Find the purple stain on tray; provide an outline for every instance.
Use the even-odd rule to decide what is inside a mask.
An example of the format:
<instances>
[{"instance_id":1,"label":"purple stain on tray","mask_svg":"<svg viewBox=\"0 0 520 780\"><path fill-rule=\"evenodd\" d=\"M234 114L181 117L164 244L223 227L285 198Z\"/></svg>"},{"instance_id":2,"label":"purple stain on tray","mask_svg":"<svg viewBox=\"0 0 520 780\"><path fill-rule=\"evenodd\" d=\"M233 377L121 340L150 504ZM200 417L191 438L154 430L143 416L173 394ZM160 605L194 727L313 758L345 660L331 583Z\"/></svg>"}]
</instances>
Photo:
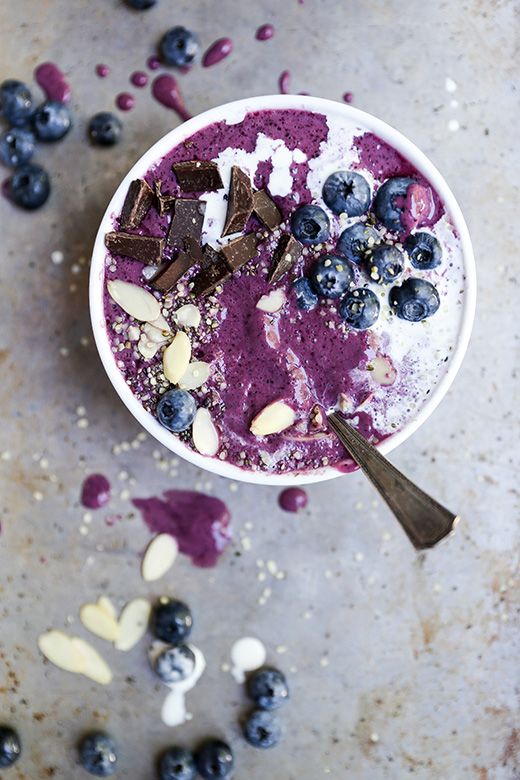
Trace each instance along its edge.
<instances>
[{"instance_id":1,"label":"purple stain on tray","mask_svg":"<svg viewBox=\"0 0 520 780\"><path fill-rule=\"evenodd\" d=\"M93 509L98 509L106 505L110 499L111 486L107 478L101 474L92 474L85 479L82 486L81 497L81 502L86 508Z\"/></svg>"},{"instance_id":2,"label":"purple stain on tray","mask_svg":"<svg viewBox=\"0 0 520 780\"><path fill-rule=\"evenodd\" d=\"M278 81L278 85L280 94L288 94L289 92L291 77L290 71L286 70L280 74Z\"/></svg>"},{"instance_id":3,"label":"purple stain on tray","mask_svg":"<svg viewBox=\"0 0 520 780\"><path fill-rule=\"evenodd\" d=\"M38 65L34 72L34 78L44 92L47 98L50 100L68 103L71 97L71 88L64 75L57 65L51 62L46 62Z\"/></svg>"},{"instance_id":4,"label":"purple stain on tray","mask_svg":"<svg viewBox=\"0 0 520 780\"><path fill-rule=\"evenodd\" d=\"M255 38L260 41L265 41L270 39L274 36L275 32L275 27L271 24L264 24L257 29Z\"/></svg>"},{"instance_id":5,"label":"purple stain on tray","mask_svg":"<svg viewBox=\"0 0 520 780\"><path fill-rule=\"evenodd\" d=\"M284 489L279 495L278 502L280 507L285 511L295 513L307 506L308 498L306 491L301 488L295 487Z\"/></svg>"},{"instance_id":6,"label":"purple stain on tray","mask_svg":"<svg viewBox=\"0 0 520 780\"><path fill-rule=\"evenodd\" d=\"M344 102L349 104L352 103L353 99L353 93L348 91L343 94L342 98Z\"/></svg>"},{"instance_id":7,"label":"purple stain on tray","mask_svg":"<svg viewBox=\"0 0 520 780\"><path fill-rule=\"evenodd\" d=\"M99 78L106 78L108 77L110 73L110 69L108 65L100 63L101 64L96 65L95 71L96 73Z\"/></svg>"},{"instance_id":8,"label":"purple stain on tray","mask_svg":"<svg viewBox=\"0 0 520 780\"><path fill-rule=\"evenodd\" d=\"M221 38L216 41L208 48L203 57L202 62L203 67L210 67L220 62L228 56L232 52L233 46L231 39L227 38Z\"/></svg>"},{"instance_id":9,"label":"purple stain on tray","mask_svg":"<svg viewBox=\"0 0 520 780\"><path fill-rule=\"evenodd\" d=\"M131 74L130 78L130 82L136 87L141 88L145 87L148 83L149 78L147 74L141 71L136 71Z\"/></svg>"},{"instance_id":10,"label":"purple stain on tray","mask_svg":"<svg viewBox=\"0 0 520 780\"><path fill-rule=\"evenodd\" d=\"M135 100L134 96L129 93L124 92L119 94L116 98L116 104L119 109L123 111L129 111L133 108L135 104Z\"/></svg>"},{"instance_id":11,"label":"purple stain on tray","mask_svg":"<svg viewBox=\"0 0 520 780\"><path fill-rule=\"evenodd\" d=\"M154 497L146 499L134 499L132 503L142 514L145 523L153 533L169 533L177 540L180 552L189 556L194 564L200 567L210 567L214 566L232 538L230 526L230 513L226 505L218 498L194 491L170 490L164 493L164 498Z\"/></svg>"},{"instance_id":12,"label":"purple stain on tray","mask_svg":"<svg viewBox=\"0 0 520 780\"><path fill-rule=\"evenodd\" d=\"M168 74L164 74L157 77L152 84L152 93L154 98L164 106L171 109L176 112L184 122L192 117L186 110L182 96L177 83L174 77Z\"/></svg>"},{"instance_id":13,"label":"purple stain on tray","mask_svg":"<svg viewBox=\"0 0 520 780\"><path fill-rule=\"evenodd\" d=\"M159 58L155 55L152 55L148 58L147 63L147 67L151 70L158 70L161 66L161 62Z\"/></svg>"}]
</instances>

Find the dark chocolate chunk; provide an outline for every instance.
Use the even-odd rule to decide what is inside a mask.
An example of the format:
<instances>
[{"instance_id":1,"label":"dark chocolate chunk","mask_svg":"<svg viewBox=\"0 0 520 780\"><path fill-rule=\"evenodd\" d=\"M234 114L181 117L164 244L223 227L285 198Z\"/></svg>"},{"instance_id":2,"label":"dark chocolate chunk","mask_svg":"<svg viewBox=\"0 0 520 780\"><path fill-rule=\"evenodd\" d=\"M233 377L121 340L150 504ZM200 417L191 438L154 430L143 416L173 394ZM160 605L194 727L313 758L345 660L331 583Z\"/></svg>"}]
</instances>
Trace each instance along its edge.
<instances>
[{"instance_id":1,"label":"dark chocolate chunk","mask_svg":"<svg viewBox=\"0 0 520 780\"><path fill-rule=\"evenodd\" d=\"M123 232L112 232L105 235L105 245L113 254L132 258L146 264L160 264L164 247L164 239L150 236L144 236L131 234Z\"/></svg>"},{"instance_id":2,"label":"dark chocolate chunk","mask_svg":"<svg viewBox=\"0 0 520 780\"><path fill-rule=\"evenodd\" d=\"M192 259L194 263L201 264L204 262L204 258L203 254L202 247L199 241L189 236L184 239L184 252L189 255Z\"/></svg>"},{"instance_id":3,"label":"dark chocolate chunk","mask_svg":"<svg viewBox=\"0 0 520 780\"><path fill-rule=\"evenodd\" d=\"M202 296L208 294L218 285L223 283L231 275L224 258L221 254L217 252L216 256L210 264L204 266L193 279L193 283L192 294L196 297Z\"/></svg>"},{"instance_id":4,"label":"dark chocolate chunk","mask_svg":"<svg viewBox=\"0 0 520 780\"><path fill-rule=\"evenodd\" d=\"M174 206L176 198L172 195L162 194L161 191L162 182L159 180L155 180L155 186L156 206L158 213L162 216L172 210Z\"/></svg>"},{"instance_id":5,"label":"dark chocolate chunk","mask_svg":"<svg viewBox=\"0 0 520 780\"><path fill-rule=\"evenodd\" d=\"M194 240L200 244L203 223L206 203L195 199L175 199L174 212L170 227L168 234L167 243L169 247L181 250L185 248L185 239L189 238Z\"/></svg>"},{"instance_id":6,"label":"dark chocolate chunk","mask_svg":"<svg viewBox=\"0 0 520 780\"><path fill-rule=\"evenodd\" d=\"M218 262L222 257L220 253L211 246L206 243L202 249L202 259L201 264L204 269Z\"/></svg>"},{"instance_id":7,"label":"dark chocolate chunk","mask_svg":"<svg viewBox=\"0 0 520 780\"><path fill-rule=\"evenodd\" d=\"M280 238L273 254L271 265L268 277L269 283L275 283L294 265L301 255L303 248L301 244L291 234L283 234Z\"/></svg>"},{"instance_id":8,"label":"dark chocolate chunk","mask_svg":"<svg viewBox=\"0 0 520 780\"><path fill-rule=\"evenodd\" d=\"M152 286L163 293L169 292L189 269L194 265L193 259L188 254L181 252L173 262L169 264L167 268L163 271L159 271L159 273L152 281Z\"/></svg>"},{"instance_id":9,"label":"dark chocolate chunk","mask_svg":"<svg viewBox=\"0 0 520 780\"><path fill-rule=\"evenodd\" d=\"M126 196L121 213L120 222L121 229L130 229L138 227L148 212L154 200L154 192L144 179L138 179L131 182Z\"/></svg>"},{"instance_id":10,"label":"dark chocolate chunk","mask_svg":"<svg viewBox=\"0 0 520 780\"><path fill-rule=\"evenodd\" d=\"M273 230L282 223L282 215L278 207L265 190L260 190L253 193L253 212L263 224L271 230Z\"/></svg>"},{"instance_id":11,"label":"dark chocolate chunk","mask_svg":"<svg viewBox=\"0 0 520 780\"><path fill-rule=\"evenodd\" d=\"M229 234L243 231L245 228L253 209L253 195L251 183L248 175L241 170L238 166L233 166L231 172L231 178L226 220L223 234L224 236Z\"/></svg>"},{"instance_id":12,"label":"dark chocolate chunk","mask_svg":"<svg viewBox=\"0 0 520 780\"><path fill-rule=\"evenodd\" d=\"M217 190L223 187L223 183L216 163L209 161L188 161L190 162L173 163L172 168L180 187L184 192L205 192Z\"/></svg>"},{"instance_id":13,"label":"dark chocolate chunk","mask_svg":"<svg viewBox=\"0 0 520 780\"><path fill-rule=\"evenodd\" d=\"M235 239L225 246L221 250L231 271L235 271L257 255L257 240L254 232Z\"/></svg>"}]
</instances>

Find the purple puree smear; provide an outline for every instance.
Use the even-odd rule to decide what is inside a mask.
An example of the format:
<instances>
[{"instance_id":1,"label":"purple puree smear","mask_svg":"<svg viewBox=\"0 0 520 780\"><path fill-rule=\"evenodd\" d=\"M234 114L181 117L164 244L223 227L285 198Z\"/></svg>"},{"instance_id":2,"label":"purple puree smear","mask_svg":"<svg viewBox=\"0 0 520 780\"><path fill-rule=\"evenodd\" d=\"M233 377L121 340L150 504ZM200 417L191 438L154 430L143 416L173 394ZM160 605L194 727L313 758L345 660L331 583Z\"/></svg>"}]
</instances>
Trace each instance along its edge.
<instances>
[{"instance_id":1,"label":"purple puree smear","mask_svg":"<svg viewBox=\"0 0 520 780\"><path fill-rule=\"evenodd\" d=\"M209 67L219 63L228 56L232 52L233 46L231 39L227 38L223 38L214 42L205 53L202 60L203 67Z\"/></svg>"},{"instance_id":2,"label":"purple puree smear","mask_svg":"<svg viewBox=\"0 0 520 780\"><path fill-rule=\"evenodd\" d=\"M49 100L58 101L68 103L71 97L71 89L63 74L56 64L49 62L41 63L35 70L34 75L36 81L44 92Z\"/></svg>"},{"instance_id":3,"label":"purple puree smear","mask_svg":"<svg viewBox=\"0 0 520 780\"><path fill-rule=\"evenodd\" d=\"M92 474L85 479L82 487L81 498L81 502L86 508L93 509L98 509L104 506L109 502L111 487L107 478L101 474Z\"/></svg>"},{"instance_id":4,"label":"purple puree smear","mask_svg":"<svg viewBox=\"0 0 520 780\"><path fill-rule=\"evenodd\" d=\"M289 94L290 85L291 77L290 71L286 70L280 74L278 82L279 90L280 94Z\"/></svg>"},{"instance_id":5,"label":"purple puree smear","mask_svg":"<svg viewBox=\"0 0 520 780\"><path fill-rule=\"evenodd\" d=\"M280 493L278 500L280 507L285 511L295 513L307 506L308 498L306 491L301 488L294 487L292 488L287 488Z\"/></svg>"},{"instance_id":6,"label":"purple puree smear","mask_svg":"<svg viewBox=\"0 0 520 780\"><path fill-rule=\"evenodd\" d=\"M156 78L152 85L152 93L154 98L164 106L171 109L176 112L183 122L191 118L191 114L186 110L183 99L175 79L171 75L165 74Z\"/></svg>"},{"instance_id":7,"label":"purple puree smear","mask_svg":"<svg viewBox=\"0 0 520 780\"><path fill-rule=\"evenodd\" d=\"M134 499L132 503L140 511L147 526L154 533L169 533L177 540L180 552L191 557L194 564L200 567L210 567L215 566L219 558L231 540L230 513L226 505L218 498L193 491L169 490L164 493L164 499L156 497L145 499Z\"/></svg>"}]
</instances>

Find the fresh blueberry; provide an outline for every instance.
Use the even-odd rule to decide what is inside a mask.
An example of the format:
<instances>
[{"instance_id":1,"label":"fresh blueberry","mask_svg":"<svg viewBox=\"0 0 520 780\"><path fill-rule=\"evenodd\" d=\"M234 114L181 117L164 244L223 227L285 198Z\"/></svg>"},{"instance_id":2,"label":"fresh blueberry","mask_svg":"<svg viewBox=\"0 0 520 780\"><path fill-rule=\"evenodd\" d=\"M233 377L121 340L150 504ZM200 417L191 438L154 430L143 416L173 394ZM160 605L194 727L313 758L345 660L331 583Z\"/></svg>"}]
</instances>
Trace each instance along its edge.
<instances>
[{"instance_id":1,"label":"fresh blueberry","mask_svg":"<svg viewBox=\"0 0 520 780\"><path fill-rule=\"evenodd\" d=\"M414 179L407 177L394 177L384 182L379 189L374 200L374 212L381 223L390 230L398 233L402 231L401 215L404 209L404 202L409 186L414 183Z\"/></svg>"},{"instance_id":2,"label":"fresh blueberry","mask_svg":"<svg viewBox=\"0 0 520 780\"><path fill-rule=\"evenodd\" d=\"M367 257L373 250L375 246L381 239L375 228L368 224L359 222L352 225L343 232L340 237L337 244L336 249L349 260L358 265L363 263Z\"/></svg>"},{"instance_id":3,"label":"fresh blueberry","mask_svg":"<svg viewBox=\"0 0 520 780\"><path fill-rule=\"evenodd\" d=\"M185 644L167 648L160 653L157 657L154 664L154 670L160 679L166 683L176 683L186 679L192 674L195 667L195 656L192 650Z\"/></svg>"},{"instance_id":4,"label":"fresh blueberry","mask_svg":"<svg viewBox=\"0 0 520 780\"><path fill-rule=\"evenodd\" d=\"M119 142L122 131L122 124L118 117L110 112L99 112L92 117L89 123L88 130L88 134L90 139L94 144L102 146L112 146Z\"/></svg>"},{"instance_id":5,"label":"fresh blueberry","mask_svg":"<svg viewBox=\"0 0 520 780\"><path fill-rule=\"evenodd\" d=\"M261 710L254 710L248 717L244 725L243 731L246 741L253 747L265 749L276 746L281 741L282 731L281 723L276 713Z\"/></svg>"},{"instance_id":6,"label":"fresh blueberry","mask_svg":"<svg viewBox=\"0 0 520 780\"><path fill-rule=\"evenodd\" d=\"M194 33L181 26L176 26L165 33L160 42L159 48L164 62L170 65L181 67L191 66L195 61L199 53L200 46L198 36Z\"/></svg>"},{"instance_id":7,"label":"fresh blueberry","mask_svg":"<svg viewBox=\"0 0 520 780\"><path fill-rule=\"evenodd\" d=\"M350 217L359 216L365 213L369 207L371 198L370 187L366 179L358 172L342 170L331 174L325 182L322 193L323 199L327 206L336 214L346 213Z\"/></svg>"},{"instance_id":8,"label":"fresh blueberry","mask_svg":"<svg viewBox=\"0 0 520 780\"><path fill-rule=\"evenodd\" d=\"M33 121L36 134L40 141L58 141L66 135L72 126L72 119L68 106L56 100L47 100L36 109Z\"/></svg>"},{"instance_id":9,"label":"fresh blueberry","mask_svg":"<svg viewBox=\"0 0 520 780\"><path fill-rule=\"evenodd\" d=\"M294 235L301 243L308 245L318 244L328 240L330 233L330 225L328 216L321 207L309 204L300 207L294 211L291 217L291 228Z\"/></svg>"},{"instance_id":10,"label":"fresh blueberry","mask_svg":"<svg viewBox=\"0 0 520 780\"><path fill-rule=\"evenodd\" d=\"M351 327L357 330L365 330L371 327L378 318L380 309L380 303L375 293L371 290L364 288L358 288L347 293L341 301L339 307L339 314Z\"/></svg>"},{"instance_id":11,"label":"fresh blueberry","mask_svg":"<svg viewBox=\"0 0 520 780\"><path fill-rule=\"evenodd\" d=\"M6 768L12 766L19 758L21 754L21 744L18 734L11 728L7 726L0 726L0 768Z\"/></svg>"},{"instance_id":12,"label":"fresh blueberry","mask_svg":"<svg viewBox=\"0 0 520 780\"><path fill-rule=\"evenodd\" d=\"M183 748L175 746L167 750L162 756L159 763L159 776L160 780L194 780L197 774L197 771L194 758L191 752Z\"/></svg>"},{"instance_id":13,"label":"fresh blueberry","mask_svg":"<svg viewBox=\"0 0 520 780\"><path fill-rule=\"evenodd\" d=\"M353 271L351 267L344 258L330 254L324 254L312 268L311 277L312 286L319 295L328 298L338 298L348 290L353 280Z\"/></svg>"},{"instance_id":14,"label":"fresh blueberry","mask_svg":"<svg viewBox=\"0 0 520 780\"><path fill-rule=\"evenodd\" d=\"M33 109L32 95L26 84L16 80L10 79L4 81L0 86L0 113L10 125L18 127L27 123L31 116Z\"/></svg>"},{"instance_id":15,"label":"fresh blueberry","mask_svg":"<svg viewBox=\"0 0 520 780\"><path fill-rule=\"evenodd\" d=\"M139 10L144 10L148 9L152 7L156 4L157 0L126 0L127 5L134 9Z\"/></svg>"},{"instance_id":16,"label":"fresh blueberry","mask_svg":"<svg viewBox=\"0 0 520 780\"><path fill-rule=\"evenodd\" d=\"M310 280L305 277L301 277L293 283L293 290L295 295L297 307L301 310L308 311L314 309L317 305L319 300L317 294L313 289Z\"/></svg>"},{"instance_id":17,"label":"fresh blueberry","mask_svg":"<svg viewBox=\"0 0 520 780\"><path fill-rule=\"evenodd\" d=\"M404 255L396 246L385 244L380 244L374 250L372 254L366 261L366 268L371 279L381 284L386 284L391 283L397 280L403 271L404 267Z\"/></svg>"},{"instance_id":18,"label":"fresh blueberry","mask_svg":"<svg viewBox=\"0 0 520 780\"><path fill-rule=\"evenodd\" d=\"M277 709L289 699L289 690L285 677L282 672L274 668L268 667L255 672L248 678L247 685L247 692L249 696L259 708L266 710L272 710Z\"/></svg>"},{"instance_id":19,"label":"fresh blueberry","mask_svg":"<svg viewBox=\"0 0 520 780\"><path fill-rule=\"evenodd\" d=\"M424 279L417 279L414 277L405 280L400 287L393 287L390 291L390 305L394 310L398 317L409 322L418 322L432 316L436 312L440 305L439 293L435 287Z\"/></svg>"},{"instance_id":20,"label":"fresh blueberry","mask_svg":"<svg viewBox=\"0 0 520 780\"><path fill-rule=\"evenodd\" d=\"M47 173L41 166L31 163L27 163L16 169L8 184L8 193L13 202L17 205L27 210L33 210L42 206L48 198L50 193L50 181Z\"/></svg>"},{"instance_id":21,"label":"fresh blueberry","mask_svg":"<svg viewBox=\"0 0 520 780\"><path fill-rule=\"evenodd\" d=\"M192 423L197 409L195 400L191 394L185 390L177 389L173 389L164 393L161 397L156 408L156 414L159 421L162 425L172 432L179 433L188 429Z\"/></svg>"},{"instance_id":22,"label":"fresh blueberry","mask_svg":"<svg viewBox=\"0 0 520 780\"><path fill-rule=\"evenodd\" d=\"M231 777L234 766L234 758L233 753L229 745L221 740L211 739L203 743L197 751L195 756L196 764L199 774L206 780L217 780Z\"/></svg>"},{"instance_id":23,"label":"fresh blueberry","mask_svg":"<svg viewBox=\"0 0 520 780\"><path fill-rule=\"evenodd\" d=\"M192 614L188 606L184 603L180 601L167 599L161 599L156 605L152 615L152 631L156 638L173 645L181 643L189 637L193 626L193 621Z\"/></svg>"},{"instance_id":24,"label":"fresh blueberry","mask_svg":"<svg viewBox=\"0 0 520 780\"><path fill-rule=\"evenodd\" d=\"M431 234L427 232L418 232L408 236L405 241L404 245L409 255L411 264L417 269L422 270L430 270L440 265L442 257L442 249L438 240Z\"/></svg>"},{"instance_id":25,"label":"fresh blueberry","mask_svg":"<svg viewBox=\"0 0 520 780\"><path fill-rule=\"evenodd\" d=\"M118 759L116 746L114 740L108 735L102 732L92 732L84 737L79 746L79 752L80 762L83 768L91 774L100 777L107 777L113 775L116 771Z\"/></svg>"},{"instance_id":26,"label":"fresh blueberry","mask_svg":"<svg viewBox=\"0 0 520 780\"><path fill-rule=\"evenodd\" d=\"M33 133L25 128L15 127L4 132L0 138L0 158L7 166L16 167L27 162L32 158L35 150L35 139Z\"/></svg>"}]
</instances>

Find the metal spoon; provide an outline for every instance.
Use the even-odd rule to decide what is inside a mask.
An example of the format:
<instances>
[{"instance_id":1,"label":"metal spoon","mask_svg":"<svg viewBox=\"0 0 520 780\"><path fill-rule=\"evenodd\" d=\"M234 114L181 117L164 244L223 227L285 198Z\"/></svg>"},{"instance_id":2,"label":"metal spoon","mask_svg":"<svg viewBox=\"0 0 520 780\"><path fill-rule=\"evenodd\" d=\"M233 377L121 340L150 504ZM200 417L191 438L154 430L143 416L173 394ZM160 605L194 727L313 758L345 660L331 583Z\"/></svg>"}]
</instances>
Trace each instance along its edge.
<instances>
[{"instance_id":1,"label":"metal spoon","mask_svg":"<svg viewBox=\"0 0 520 780\"><path fill-rule=\"evenodd\" d=\"M339 414L335 412L328 415L328 420L331 427L357 464L371 481L394 514L413 544L418 549L431 548L452 532L459 518L428 495L413 483L397 469L371 444Z\"/></svg>"}]
</instances>

